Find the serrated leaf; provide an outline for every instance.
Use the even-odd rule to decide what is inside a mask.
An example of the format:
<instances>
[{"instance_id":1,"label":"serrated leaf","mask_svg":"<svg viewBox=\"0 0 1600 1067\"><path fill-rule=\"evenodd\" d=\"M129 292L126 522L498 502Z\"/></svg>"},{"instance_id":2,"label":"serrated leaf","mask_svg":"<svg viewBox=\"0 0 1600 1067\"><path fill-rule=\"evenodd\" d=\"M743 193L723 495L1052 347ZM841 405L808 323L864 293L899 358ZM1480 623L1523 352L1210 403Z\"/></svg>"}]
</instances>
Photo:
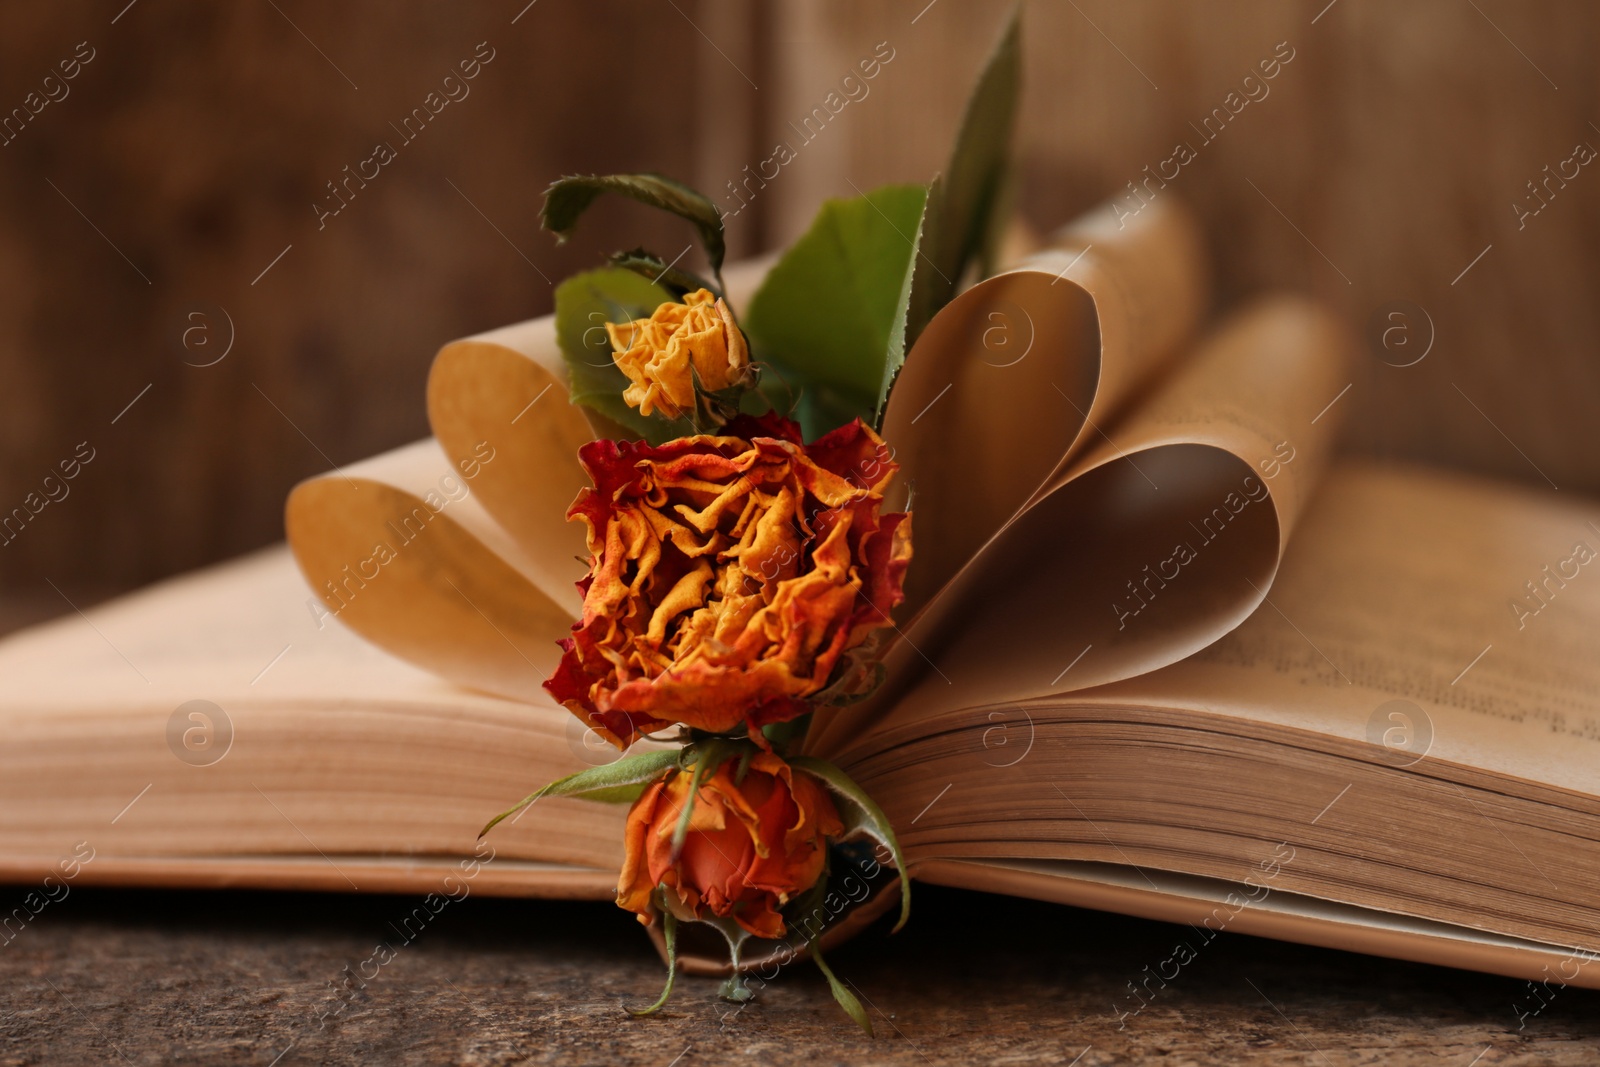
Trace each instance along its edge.
<instances>
[{"instance_id":1,"label":"serrated leaf","mask_svg":"<svg viewBox=\"0 0 1600 1067\"><path fill-rule=\"evenodd\" d=\"M782 411L787 407L786 388L801 396L796 412L808 440L856 417L875 424L880 396L904 356L906 314L927 189L920 185L891 185L856 198L827 200L807 233L793 244L768 274L745 315L744 325L757 357L775 370L763 382L764 391Z\"/></svg>"},{"instance_id":2,"label":"serrated leaf","mask_svg":"<svg viewBox=\"0 0 1600 1067\"><path fill-rule=\"evenodd\" d=\"M873 1037L874 1033L868 1015L857 997L840 982L823 958L818 941L814 940L809 943L811 956L825 977L836 1001L869 1037Z\"/></svg>"},{"instance_id":3,"label":"serrated leaf","mask_svg":"<svg viewBox=\"0 0 1600 1067\"><path fill-rule=\"evenodd\" d=\"M881 427L889 395L913 342L942 304L936 301L945 290L942 278L938 280L939 268L922 250L930 229L939 227L944 196L942 179L936 176L927 188L925 202L919 221L911 259L896 310L895 329L879 383L871 424L876 429Z\"/></svg>"},{"instance_id":4,"label":"serrated leaf","mask_svg":"<svg viewBox=\"0 0 1600 1067\"><path fill-rule=\"evenodd\" d=\"M968 264L977 259L985 275L991 265L987 262L997 241L1021 78L1020 7L1014 9L969 98L949 162L943 176L943 195L924 250L936 268L929 279L931 308L936 311L953 297Z\"/></svg>"},{"instance_id":5,"label":"serrated leaf","mask_svg":"<svg viewBox=\"0 0 1600 1067\"><path fill-rule=\"evenodd\" d=\"M881 425L886 402L904 358L933 316L953 298L970 264L977 259L981 276L992 270L992 253L998 243L1008 178L1008 157L1020 87L1020 9L1014 9L1000 40L987 61L970 95L947 168L930 183L899 321L903 324L902 336L891 351L874 414L874 425Z\"/></svg>"},{"instance_id":6,"label":"serrated leaf","mask_svg":"<svg viewBox=\"0 0 1600 1067\"><path fill-rule=\"evenodd\" d=\"M679 761L679 749L663 749L623 757L611 763L586 769L553 782L534 792L490 821L479 834L480 838L506 818L545 796L566 796L616 802L619 790L645 785L659 777Z\"/></svg>"},{"instance_id":7,"label":"serrated leaf","mask_svg":"<svg viewBox=\"0 0 1600 1067\"><path fill-rule=\"evenodd\" d=\"M657 174L634 174L572 176L559 179L546 189L540 223L563 241L570 235L578 220L598 196L607 192L617 193L684 218L696 226L714 274L719 276L725 253L721 213L711 200L688 186Z\"/></svg>"},{"instance_id":8,"label":"serrated leaf","mask_svg":"<svg viewBox=\"0 0 1600 1067\"><path fill-rule=\"evenodd\" d=\"M845 825L845 833L863 832L888 848L900 877L902 901L901 916L891 932L898 932L910 918L910 880L903 854L888 818L866 792L836 765L814 757L797 756L788 760L791 766L810 774L825 784L836 797L843 802L840 816Z\"/></svg>"},{"instance_id":9,"label":"serrated leaf","mask_svg":"<svg viewBox=\"0 0 1600 1067\"><path fill-rule=\"evenodd\" d=\"M919 257L913 264L905 304L904 351L908 352L922 330L953 293L955 279L947 274L941 276L932 257L927 254L927 249L938 241L937 231L944 222L946 193L942 176L937 176L930 184L919 232ZM898 363L881 393L880 413L898 370Z\"/></svg>"},{"instance_id":10,"label":"serrated leaf","mask_svg":"<svg viewBox=\"0 0 1600 1067\"><path fill-rule=\"evenodd\" d=\"M604 327L606 323L624 323L649 316L662 303L673 300L673 293L630 270L614 267L578 273L562 282L555 291L556 336L568 370L571 401L595 412L605 420L655 444L693 433L692 423L685 419L672 420L656 415L645 417L621 398L629 383L625 374L615 365L611 346Z\"/></svg>"}]
</instances>

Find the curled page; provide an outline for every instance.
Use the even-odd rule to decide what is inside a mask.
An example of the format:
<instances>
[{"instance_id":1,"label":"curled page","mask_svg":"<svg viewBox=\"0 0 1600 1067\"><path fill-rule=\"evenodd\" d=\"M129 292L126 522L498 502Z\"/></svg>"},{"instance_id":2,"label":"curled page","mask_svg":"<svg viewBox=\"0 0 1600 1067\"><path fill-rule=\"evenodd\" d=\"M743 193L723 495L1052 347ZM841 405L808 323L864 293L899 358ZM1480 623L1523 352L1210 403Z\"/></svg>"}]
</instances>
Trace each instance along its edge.
<instances>
[{"instance_id":1,"label":"curled page","mask_svg":"<svg viewBox=\"0 0 1600 1067\"><path fill-rule=\"evenodd\" d=\"M1241 311L1216 331L1177 375L1115 425L1090 427L1098 439L1006 524L906 630L889 657L890 679L880 698L835 715L813 734L815 750L825 754L879 718L886 722L925 712L925 702L950 707L1002 702L1076 690L1128 678L1169 665L1209 645L1244 621L1264 599L1306 498L1329 459L1338 411L1328 405L1342 391L1352 340L1334 318L1301 298L1275 298ZM924 675L915 708L887 708Z\"/></svg>"},{"instance_id":2,"label":"curled page","mask_svg":"<svg viewBox=\"0 0 1600 1067\"><path fill-rule=\"evenodd\" d=\"M486 448L496 456L473 482L473 493L503 530L523 548L532 566L532 576L543 593L576 615L581 604L574 585L587 572L580 559L586 548L582 525L566 522L566 510L588 480L577 459L578 449L593 436L580 408L569 403L552 321L543 318L448 344L436 356L427 385L429 422L444 452L456 463L469 462Z\"/></svg>"},{"instance_id":3,"label":"curled page","mask_svg":"<svg viewBox=\"0 0 1600 1067\"><path fill-rule=\"evenodd\" d=\"M938 313L917 340L887 404L882 432L914 493L917 560L907 573L907 600L899 615L911 619L1031 499L1041 492L1074 456L1097 439L1093 427L1123 408L1139 385L1175 354L1196 329L1206 302L1202 251L1196 223L1174 200L1153 204L1129 225L1119 224L1109 206L1091 212L1056 235L1049 248L966 290Z\"/></svg>"},{"instance_id":4,"label":"curled page","mask_svg":"<svg viewBox=\"0 0 1600 1067\"><path fill-rule=\"evenodd\" d=\"M286 509L287 536L301 570L334 617L380 647L459 684L520 700L534 699L560 657L558 646L582 608L575 583L586 574L584 527L566 520L567 509L588 480L576 455L597 429L567 397L566 377L552 315L449 343L437 355L428 385L428 412L436 437L303 482L291 494ZM758 259L729 269L726 280L733 298L746 301L771 264Z\"/></svg>"},{"instance_id":5,"label":"curled page","mask_svg":"<svg viewBox=\"0 0 1600 1067\"><path fill-rule=\"evenodd\" d=\"M491 449L461 467L451 463L430 439L301 484L291 494L286 507L286 530L298 565L329 614L381 648L462 685L526 701L535 695L558 659L556 643L571 627L572 609L547 595L533 579L538 567L472 497L470 486L499 460Z\"/></svg>"}]
</instances>

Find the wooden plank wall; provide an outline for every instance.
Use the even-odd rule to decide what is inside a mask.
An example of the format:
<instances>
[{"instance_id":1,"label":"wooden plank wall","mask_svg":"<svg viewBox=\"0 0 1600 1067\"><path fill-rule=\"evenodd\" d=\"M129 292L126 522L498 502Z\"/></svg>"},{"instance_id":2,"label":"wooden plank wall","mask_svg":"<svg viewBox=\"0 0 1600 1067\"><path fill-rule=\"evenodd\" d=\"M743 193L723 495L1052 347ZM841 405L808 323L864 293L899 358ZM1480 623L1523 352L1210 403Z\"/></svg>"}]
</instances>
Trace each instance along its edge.
<instances>
[{"instance_id":1,"label":"wooden plank wall","mask_svg":"<svg viewBox=\"0 0 1600 1067\"><path fill-rule=\"evenodd\" d=\"M16 539L0 547L0 590L122 588L266 544L281 535L281 498L297 479L422 435L425 368L443 340L548 309L551 279L593 262L602 250L644 243L673 254L687 240L681 227L627 207L606 211L561 250L536 229L537 191L557 173L649 168L691 179L721 201L784 140L798 152L729 221L735 255L771 247L801 232L820 198L931 175L946 151L966 90L1009 6L993 0L538 0L495 0L465 8L408 0L374 9L286 0L265 4L99 1L10 7L0 14L0 115L22 101L84 41L94 53L69 90L0 147L0 511L9 511L84 440L97 457ZM1599 391L1595 167L1550 187L1547 207L1519 221L1530 183L1600 139L1594 59L1600 7L1575 0L1207 0L1031 0L1026 9L1027 91L1020 143L1022 208L1047 227L1118 191L1189 142L1197 155L1159 195L1184 196L1205 218L1224 306L1278 286L1318 294L1365 333L1375 316L1406 300L1417 345L1432 320L1434 346L1416 366L1374 344L1347 394L1349 451L1437 462L1579 492L1600 490L1593 438ZM464 101L453 103L320 230L313 203L483 40L497 51ZM812 136L794 130L833 90L858 97ZM1233 92L1257 95L1209 141L1194 130ZM183 340L221 339L221 311L235 323L235 348L221 364ZM1265 88L1243 79L1290 50ZM876 76L846 86L843 79L876 59Z\"/></svg>"},{"instance_id":2,"label":"wooden plank wall","mask_svg":"<svg viewBox=\"0 0 1600 1067\"><path fill-rule=\"evenodd\" d=\"M1600 148L1594 44L1600 39L1600 5L1574 2L1487 0L1208 0L1204 3L1118 0L1034 0L1026 5L1026 100L1021 130L1022 206L1041 224L1056 224L1103 197L1117 194L1188 142L1196 155L1158 195L1180 195L1202 213L1217 271L1220 307L1278 287L1317 294L1368 335L1373 318L1408 300L1413 348L1387 350L1373 341L1350 390L1346 445L1350 452L1446 464L1571 491L1600 491L1600 358L1600 227L1600 168L1568 163L1579 144ZM979 0L805 0L784 6L774 33L782 62L768 126L776 136L819 103L856 61L888 41L896 58L766 190L778 239L799 231L818 199L892 180L924 179L940 165L967 87L1010 5ZM1209 141L1197 129L1231 91L1249 99ZM1547 207L1523 219L1513 205L1539 206L1527 183L1545 179L1545 166L1577 176L1550 184ZM1432 350L1415 366L1394 367L1422 349L1430 317L1435 335ZM1293 56L1263 83L1258 65L1280 54Z\"/></svg>"},{"instance_id":3,"label":"wooden plank wall","mask_svg":"<svg viewBox=\"0 0 1600 1067\"><path fill-rule=\"evenodd\" d=\"M560 173L644 168L690 174L698 154L692 69L701 36L673 6L608 0L505 0L468 6L406 1L374 6L283 0L222 4L149 0L105 2L6 6L0 13L0 114L10 111L84 41L95 56L0 152L0 514L11 510L85 440L96 457L0 554L0 596L54 582L75 598L136 584L281 539L283 496L298 479L426 435L422 388L433 352L446 340L549 310L552 280L596 262L600 250L679 241L681 226L628 204L588 221L564 249L538 230L539 191ZM396 129L483 41L495 57L408 143ZM398 155L321 226L313 203L337 204L326 187L372 156L377 141L393 142ZM237 330L231 354L207 368L225 336L224 310ZM111 420L149 384L150 390L113 425Z\"/></svg>"}]
</instances>

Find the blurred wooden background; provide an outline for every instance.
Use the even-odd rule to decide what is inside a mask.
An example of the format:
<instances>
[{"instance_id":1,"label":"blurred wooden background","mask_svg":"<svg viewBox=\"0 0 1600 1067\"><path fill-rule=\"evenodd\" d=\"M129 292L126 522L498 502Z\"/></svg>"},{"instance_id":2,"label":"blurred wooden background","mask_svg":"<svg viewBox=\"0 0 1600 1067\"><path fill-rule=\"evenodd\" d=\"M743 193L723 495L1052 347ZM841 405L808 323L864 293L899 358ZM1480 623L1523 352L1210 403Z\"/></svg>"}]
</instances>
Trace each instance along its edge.
<instances>
[{"instance_id":1,"label":"blurred wooden background","mask_svg":"<svg viewBox=\"0 0 1600 1067\"><path fill-rule=\"evenodd\" d=\"M423 384L432 352L447 339L549 310L551 280L637 242L674 256L690 239L681 225L611 204L559 249L536 227L540 188L558 173L648 168L687 178L731 208L729 191L834 92L849 100L730 221L733 249L744 254L794 237L822 197L930 175L946 152L966 89L1010 4L982 0L498 0L474 4L317 5L307 0L87 0L0 10L0 115L60 95L0 140L0 514L9 513L85 440L96 458L0 552L0 591L90 598L259 546L281 537L281 499L297 479L424 435ZM1585 493L1600 490L1600 462L1589 451L1600 400L1598 175L1569 161L1581 143L1600 147L1594 53L1600 9L1576 0L1216 0L1036 0L1028 5L1020 207L1048 227L1141 179L1185 141L1197 154L1162 191L1198 207L1211 238L1220 306L1273 286L1315 292L1373 340L1347 396L1350 452L1426 460ZM411 143L393 129L483 43L494 57ZM398 156L320 228L314 206L383 140ZM71 81L44 82L62 61L93 51ZM1229 119L1212 141L1195 130L1219 107ZM876 77L844 85L860 61L877 56ZM1293 53L1264 84L1258 64Z\"/></svg>"}]
</instances>

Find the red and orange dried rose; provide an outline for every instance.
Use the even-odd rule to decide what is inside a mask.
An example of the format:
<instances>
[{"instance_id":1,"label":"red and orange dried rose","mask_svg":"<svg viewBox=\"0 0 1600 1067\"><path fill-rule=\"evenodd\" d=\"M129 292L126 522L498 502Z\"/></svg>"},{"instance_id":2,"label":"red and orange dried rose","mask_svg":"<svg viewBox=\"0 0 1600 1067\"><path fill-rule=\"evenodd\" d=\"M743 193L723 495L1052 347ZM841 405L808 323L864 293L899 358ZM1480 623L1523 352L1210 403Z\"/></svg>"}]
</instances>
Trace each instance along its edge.
<instances>
[{"instance_id":1,"label":"red and orange dried rose","mask_svg":"<svg viewBox=\"0 0 1600 1067\"><path fill-rule=\"evenodd\" d=\"M896 469L881 438L857 419L806 446L794 421L770 415L738 418L719 434L682 438L659 446L613 441L591 441L579 455L595 486L582 491L568 513L587 524L592 574L582 583L583 613L546 688L582 720L620 747L675 722L716 734L785 721L809 711L808 699L826 688L842 654L889 622L889 613L902 599L903 574L911 556L910 515L883 512L884 492Z\"/></svg>"},{"instance_id":2,"label":"red and orange dried rose","mask_svg":"<svg viewBox=\"0 0 1600 1067\"><path fill-rule=\"evenodd\" d=\"M649 785L630 810L625 833L625 858L616 902L650 925L659 904L683 922L714 917L734 919L747 932L763 938L780 938L787 932L779 909L813 886L824 871L827 842L844 831L833 801L824 786L770 752L756 752L742 770L739 756L728 759L703 777L695 793L688 829L677 856L672 855L674 832L693 785L693 768L677 769Z\"/></svg>"}]
</instances>

